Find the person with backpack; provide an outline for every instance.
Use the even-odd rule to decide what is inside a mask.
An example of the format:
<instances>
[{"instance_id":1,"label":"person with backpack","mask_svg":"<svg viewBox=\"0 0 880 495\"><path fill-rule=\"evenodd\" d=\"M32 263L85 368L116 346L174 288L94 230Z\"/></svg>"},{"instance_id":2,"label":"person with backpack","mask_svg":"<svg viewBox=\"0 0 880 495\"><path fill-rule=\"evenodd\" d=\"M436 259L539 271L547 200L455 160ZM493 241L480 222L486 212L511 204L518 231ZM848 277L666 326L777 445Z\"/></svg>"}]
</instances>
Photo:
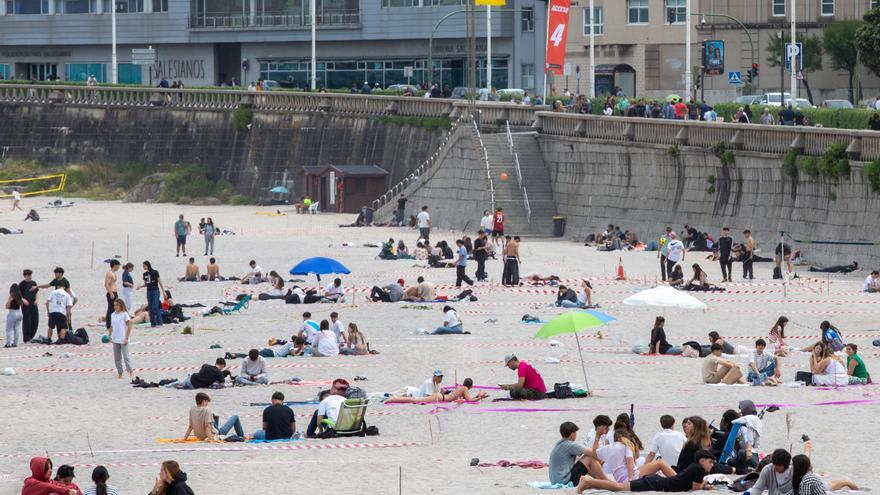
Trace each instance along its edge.
<instances>
[{"instance_id":1,"label":"person with backpack","mask_svg":"<svg viewBox=\"0 0 880 495\"><path fill-rule=\"evenodd\" d=\"M812 352L814 349L816 344L821 343L830 346L833 352L839 352L843 350L844 345L842 339L843 336L841 331L827 320L821 322L819 326L820 332L820 340L809 345L801 349L802 352Z\"/></svg>"}]
</instances>

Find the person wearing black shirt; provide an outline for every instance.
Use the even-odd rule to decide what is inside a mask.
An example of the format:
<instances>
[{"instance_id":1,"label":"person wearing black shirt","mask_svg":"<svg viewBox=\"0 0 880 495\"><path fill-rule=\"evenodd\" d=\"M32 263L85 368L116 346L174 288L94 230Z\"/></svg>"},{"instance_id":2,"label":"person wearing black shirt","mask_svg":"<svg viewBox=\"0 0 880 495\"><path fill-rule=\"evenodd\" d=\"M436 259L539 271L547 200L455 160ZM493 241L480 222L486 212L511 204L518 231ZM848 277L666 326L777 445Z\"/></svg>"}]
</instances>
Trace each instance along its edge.
<instances>
[{"instance_id":1,"label":"person wearing black shirt","mask_svg":"<svg viewBox=\"0 0 880 495\"><path fill-rule=\"evenodd\" d=\"M674 347L666 341L666 336L664 328L665 322L665 318L659 315L655 320L655 324L652 330L648 353L651 354L681 354L682 349L678 347Z\"/></svg>"},{"instance_id":2,"label":"person wearing black shirt","mask_svg":"<svg viewBox=\"0 0 880 495\"><path fill-rule=\"evenodd\" d=\"M627 483L619 483L614 481L594 479L589 476L583 476L577 487L577 494L589 489L600 489L617 492L623 491L640 492L648 491L665 492L686 492L694 490L704 490L710 488L709 482L704 481L704 477L715 472L715 458L709 451L701 450L696 453L696 463L673 476L668 478L657 475L651 475L640 478Z\"/></svg>"},{"instance_id":3,"label":"person wearing black shirt","mask_svg":"<svg viewBox=\"0 0 880 495\"><path fill-rule=\"evenodd\" d=\"M477 269L475 274L477 281L483 281L488 279L488 276L485 271L485 263L488 256L486 251L487 239L485 231L481 230L478 234L478 238L473 241L473 257L477 264Z\"/></svg>"},{"instance_id":4,"label":"person wearing black shirt","mask_svg":"<svg viewBox=\"0 0 880 495\"><path fill-rule=\"evenodd\" d=\"M225 383L225 376L230 373L225 371L226 363L224 358L216 358L215 365L203 364L198 372L190 375L185 380L178 380L166 386L181 389L192 389L209 388L215 383Z\"/></svg>"},{"instance_id":5,"label":"person wearing black shirt","mask_svg":"<svg viewBox=\"0 0 880 495\"><path fill-rule=\"evenodd\" d=\"M397 201L397 223L400 227L404 225L405 213L405 208L407 200L402 193Z\"/></svg>"},{"instance_id":6,"label":"person wearing black shirt","mask_svg":"<svg viewBox=\"0 0 880 495\"><path fill-rule=\"evenodd\" d=\"M719 260L723 278L723 282L732 282L732 260L730 256L732 248L732 239L730 236L730 230L727 226L722 229L722 236L718 239L719 251Z\"/></svg>"},{"instance_id":7,"label":"person wearing black shirt","mask_svg":"<svg viewBox=\"0 0 880 495\"><path fill-rule=\"evenodd\" d=\"M280 392L275 392L272 396L271 405L264 409L262 416L262 429L254 434L254 440L267 440L288 439L292 437L296 430L295 417L292 409L284 404L285 395Z\"/></svg>"},{"instance_id":8,"label":"person wearing black shirt","mask_svg":"<svg viewBox=\"0 0 880 495\"><path fill-rule=\"evenodd\" d=\"M23 342L26 343L35 337L38 328L39 318L39 309L36 302L38 294L37 283L32 280L32 271L26 268L23 272L23 279L19 284L23 299L28 304L23 304L21 310L23 314L22 332L23 336Z\"/></svg>"},{"instance_id":9,"label":"person wearing black shirt","mask_svg":"<svg viewBox=\"0 0 880 495\"><path fill-rule=\"evenodd\" d=\"M577 294L572 290L568 288L564 285L560 285L558 289L557 297L556 306L562 306L564 301L568 301L572 303L577 303Z\"/></svg>"},{"instance_id":10,"label":"person wearing black shirt","mask_svg":"<svg viewBox=\"0 0 880 495\"><path fill-rule=\"evenodd\" d=\"M869 128L872 130L876 131L880 131L880 113L875 112L870 118L868 124L869 122Z\"/></svg>"},{"instance_id":11,"label":"person wearing black shirt","mask_svg":"<svg viewBox=\"0 0 880 495\"><path fill-rule=\"evenodd\" d=\"M166 293L164 285L160 277L159 272L154 269L149 261L143 261L143 267L144 271L143 276L144 283L138 289L146 287L149 313L149 318L151 327L161 326L163 322L162 317L161 300L162 294Z\"/></svg>"}]
</instances>

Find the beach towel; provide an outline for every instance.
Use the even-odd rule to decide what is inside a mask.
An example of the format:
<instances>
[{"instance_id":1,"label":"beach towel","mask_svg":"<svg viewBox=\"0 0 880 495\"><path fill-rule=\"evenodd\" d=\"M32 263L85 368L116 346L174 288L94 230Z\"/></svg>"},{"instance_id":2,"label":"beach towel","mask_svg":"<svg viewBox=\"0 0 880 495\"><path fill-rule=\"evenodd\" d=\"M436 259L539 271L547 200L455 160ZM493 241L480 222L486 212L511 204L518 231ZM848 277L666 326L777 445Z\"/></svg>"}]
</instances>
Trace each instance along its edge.
<instances>
[{"instance_id":1,"label":"beach towel","mask_svg":"<svg viewBox=\"0 0 880 495\"><path fill-rule=\"evenodd\" d=\"M303 440L302 438L289 438L285 439L262 440L254 439L248 440L244 443L254 444L277 443L288 443Z\"/></svg>"},{"instance_id":2,"label":"beach towel","mask_svg":"<svg viewBox=\"0 0 880 495\"><path fill-rule=\"evenodd\" d=\"M478 467L484 468L491 467L500 467L504 468L515 467L535 469L543 469L549 466L548 464L542 461L537 460L515 461L500 460L495 463L479 463Z\"/></svg>"},{"instance_id":3,"label":"beach towel","mask_svg":"<svg viewBox=\"0 0 880 495\"><path fill-rule=\"evenodd\" d=\"M574 484L571 482L564 484L559 483L553 484L548 481L538 482L528 482L527 484L529 487L539 489L563 489L574 488Z\"/></svg>"},{"instance_id":4,"label":"beach towel","mask_svg":"<svg viewBox=\"0 0 880 495\"><path fill-rule=\"evenodd\" d=\"M179 444L202 443L226 443L221 440L200 440L194 437L192 437L185 440L181 438L156 438L156 442L164 444Z\"/></svg>"}]
</instances>

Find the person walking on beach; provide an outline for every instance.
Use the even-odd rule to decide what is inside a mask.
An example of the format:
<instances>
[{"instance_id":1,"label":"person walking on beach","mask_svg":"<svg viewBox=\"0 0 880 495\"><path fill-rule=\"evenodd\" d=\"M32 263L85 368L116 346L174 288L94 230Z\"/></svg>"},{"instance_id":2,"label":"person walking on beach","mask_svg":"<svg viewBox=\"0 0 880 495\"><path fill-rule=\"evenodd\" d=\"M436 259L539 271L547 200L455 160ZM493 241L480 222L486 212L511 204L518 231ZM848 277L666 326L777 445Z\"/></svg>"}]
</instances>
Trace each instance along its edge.
<instances>
[{"instance_id":1,"label":"person walking on beach","mask_svg":"<svg viewBox=\"0 0 880 495\"><path fill-rule=\"evenodd\" d=\"M108 329L108 336L112 344L115 364L119 378L121 379L123 374L123 361L124 359L125 369L129 374L132 379L134 379L134 373L130 362L130 358L128 348L133 326L125 304L122 300L117 298L113 301L114 312L110 315Z\"/></svg>"},{"instance_id":2,"label":"person walking on beach","mask_svg":"<svg viewBox=\"0 0 880 495\"><path fill-rule=\"evenodd\" d=\"M181 251L183 251L183 256L187 256L186 251L186 237L190 230L189 225L184 219L184 215L180 213L178 221L175 222L173 230L176 240L176 256L180 256Z\"/></svg>"},{"instance_id":3,"label":"person walking on beach","mask_svg":"<svg viewBox=\"0 0 880 495\"><path fill-rule=\"evenodd\" d=\"M164 285L160 277L159 272L154 269L149 261L144 261L142 265L144 270L143 277L144 282L138 289L147 288L147 298L149 318L152 327L162 326L162 318L161 301L162 295L166 293Z\"/></svg>"},{"instance_id":4,"label":"person walking on beach","mask_svg":"<svg viewBox=\"0 0 880 495\"><path fill-rule=\"evenodd\" d=\"M493 216L493 223L492 232L493 242L496 246L500 243L504 246L506 245L505 241L509 239L509 237L505 238L504 231L504 226L505 216L501 207L498 207Z\"/></svg>"},{"instance_id":5,"label":"person walking on beach","mask_svg":"<svg viewBox=\"0 0 880 495\"><path fill-rule=\"evenodd\" d=\"M506 237L507 244L503 247L504 265L502 277L502 285L509 286L519 285L519 265L521 261L519 254L519 237L514 238L511 242L510 235Z\"/></svg>"},{"instance_id":6,"label":"person walking on beach","mask_svg":"<svg viewBox=\"0 0 880 495\"><path fill-rule=\"evenodd\" d=\"M22 330L23 342L27 343L36 336L39 320L39 308L37 304L38 290L37 283L32 280L33 273L29 268L23 271L23 280L19 283L19 287L23 300L22 313L23 317L22 324Z\"/></svg>"},{"instance_id":7,"label":"person walking on beach","mask_svg":"<svg viewBox=\"0 0 880 495\"><path fill-rule=\"evenodd\" d=\"M721 267L723 282L732 282L732 260L730 256L732 249L732 239L730 236L730 230L727 226L722 229L722 236L718 239L719 251L719 260Z\"/></svg>"},{"instance_id":8,"label":"person walking on beach","mask_svg":"<svg viewBox=\"0 0 880 495\"><path fill-rule=\"evenodd\" d=\"M670 239L670 234L672 231L672 227L666 227L665 234L661 235L658 241L659 247L657 255L660 261L661 277L663 282L666 282L668 273L666 264L668 251L668 246Z\"/></svg>"},{"instance_id":9,"label":"person walking on beach","mask_svg":"<svg viewBox=\"0 0 880 495\"><path fill-rule=\"evenodd\" d=\"M216 233L216 229L213 222L212 218L208 217L202 231L204 236L205 244L205 256L213 255L214 242Z\"/></svg>"},{"instance_id":10,"label":"person walking on beach","mask_svg":"<svg viewBox=\"0 0 880 495\"><path fill-rule=\"evenodd\" d=\"M666 262L667 274L670 276L676 264L683 261L686 253L685 245L678 239L677 234L673 231L668 234L669 239L667 251L667 258Z\"/></svg>"},{"instance_id":11,"label":"person walking on beach","mask_svg":"<svg viewBox=\"0 0 880 495\"><path fill-rule=\"evenodd\" d=\"M417 224L419 229L420 237L426 240L424 241L429 241L430 232L432 224L431 223L430 216L428 212L428 206L423 206L421 211L417 217Z\"/></svg>"},{"instance_id":12,"label":"person walking on beach","mask_svg":"<svg viewBox=\"0 0 880 495\"><path fill-rule=\"evenodd\" d=\"M455 262L456 270L456 280L455 287L461 287L462 280L469 285L473 285L473 280L466 274L467 260L467 251L461 238L456 241L457 249L457 258Z\"/></svg>"},{"instance_id":13,"label":"person walking on beach","mask_svg":"<svg viewBox=\"0 0 880 495\"><path fill-rule=\"evenodd\" d=\"M8 311L6 319L6 342L4 348L17 347L19 340L19 331L23 318L22 307L28 303L22 296L19 284L11 284L9 291L9 295L7 299L5 307Z\"/></svg>"},{"instance_id":14,"label":"person walking on beach","mask_svg":"<svg viewBox=\"0 0 880 495\"><path fill-rule=\"evenodd\" d=\"M132 305L132 297L135 287L133 278L131 274L135 265L129 262L123 266L122 281L122 297L128 311L131 311Z\"/></svg>"},{"instance_id":15,"label":"person walking on beach","mask_svg":"<svg viewBox=\"0 0 880 495\"><path fill-rule=\"evenodd\" d=\"M474 259L477 263L477 269L475 275L477 281L485 281L488 277L485 270L485 262L488 257L487 250L488 241L486 232L484 230L480 230L477 237L474 241L473 248L473 255Z\"/></svg>"},{"instance_id":16,"label":"person walking on beach","mask_svg":"<svg viewBox=\"0 0 880 495\"><path fill-rule=\"evenodd\" d=\"M111 259L109 263L109 269L105 275L104 286L106 293L107 309L105 315L105 322L107 330L111 328L111 316L114 312L115 308L114 303L118 298L117 281L117 277L116 273L120 267L120 262L115 259Z\"/></svg>"},{"instance_id":17,"label":"person walking on beach","mask_svg":"<svg viewBox=\"0 0 880 495\"><path fill-rule=\"evenodd\" d=\"M12 189L12 198L13 202L12 209L13 213L16 209L23 212L21 205L21 193L16 189Z\"/></svg>"},{"instance_id":18,"label":"person walking on beach","mask_svg":"<svg viewBox=\"0 0 880 495\"><path fill-rule=\"evenodd\" d=\"M743 279L754 280L753 267L753 261L756 245L755 241L750 230L746 229L743 233L745 238L744 243L743 268Z\"/></svg>"}]
</instances>

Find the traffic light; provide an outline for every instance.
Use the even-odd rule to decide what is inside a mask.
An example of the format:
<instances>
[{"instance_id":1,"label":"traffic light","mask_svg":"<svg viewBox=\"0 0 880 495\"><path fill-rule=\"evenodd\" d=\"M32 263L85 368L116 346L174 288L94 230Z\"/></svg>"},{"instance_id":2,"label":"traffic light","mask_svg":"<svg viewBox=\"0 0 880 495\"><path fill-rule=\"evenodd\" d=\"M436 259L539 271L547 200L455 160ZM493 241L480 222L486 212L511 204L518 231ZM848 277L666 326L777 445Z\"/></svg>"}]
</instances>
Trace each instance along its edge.
<instances>
[{"instance_id":1,"label":"traffic light","mask_svg":"<svg viewBox=\"0 0 880 495\"><path fill-rule=\"evenodd\" d=\"M758 65L757 63L753 63L752 66L752 72L754 77L757 78L758 76Z\"/></svg>"},{"instance_id":2,"label":"traffic light","mask_svg":"<svg viewBox=\"0 0 880 495\"><path fill-rule=\"evenodd\" d=\"M676 22L676 9L674 8L668 8L667 11L667 20L669 24L672 24Z\"/></svg>"},{"instance_id":3,"label":"traffic light","mask_svg":"<svg viewBox=\"0 0 880 495\"><path fill-rule=\"evenodd\" d=\"M752 83L754 75L753 72L754 69L748 69L747 74L747 82Z\"/></svg>"},{"instance_id":4,"label":"traffic light","mask_svg":"<svg viewBox=\"0 0 880 495\"><path fill-rule=\"evenodd\" d=\"M695 91L701 88L702 80L702 74L698 72L695 76L694 87Z\"/></svg>"}]
</instances>

